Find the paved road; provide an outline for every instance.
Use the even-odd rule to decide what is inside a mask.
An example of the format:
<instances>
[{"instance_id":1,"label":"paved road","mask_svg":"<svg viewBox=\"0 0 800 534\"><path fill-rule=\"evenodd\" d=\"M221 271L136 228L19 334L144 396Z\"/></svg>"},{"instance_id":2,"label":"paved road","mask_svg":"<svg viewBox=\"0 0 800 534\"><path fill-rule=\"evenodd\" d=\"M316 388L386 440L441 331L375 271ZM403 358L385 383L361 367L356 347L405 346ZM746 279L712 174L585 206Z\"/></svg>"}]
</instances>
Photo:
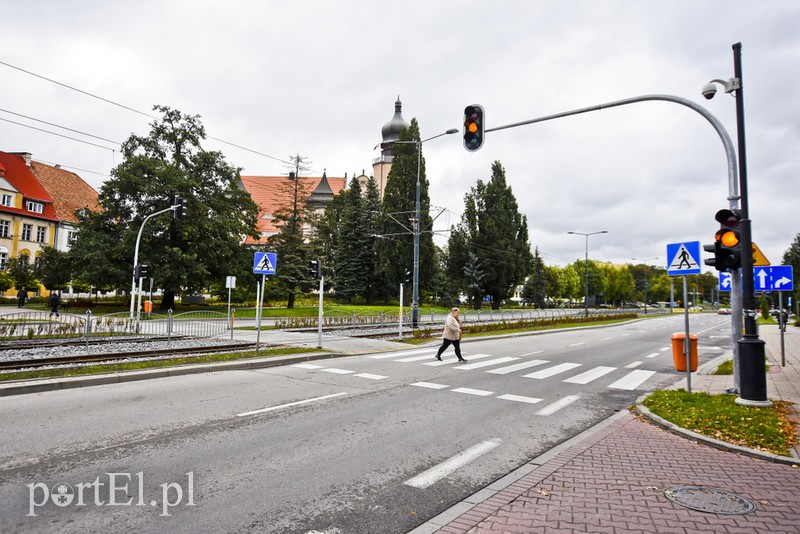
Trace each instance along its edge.
<instances>
[{"instance_id":1,"label":"paved road","mask_svg":"<svg viewBox=\"0 0 800 534\"><path fill-rule=\"evenodd\" d=\"M406 532L485 485L630 404L645 391L666 386L676 380L669 344L669 334L683 327L682 316L671 316L619 326L463 343L467 364L456 364L451 352L440 365L432 356L433 348L363 355L268 369L205 374L0 398L0 529L4 532L78 532L104 530L194 532ZM730 346L726 320L713 316L693 317L693 331L699 333L703 359L718 356Z\"/></svg>"}]
</instances>

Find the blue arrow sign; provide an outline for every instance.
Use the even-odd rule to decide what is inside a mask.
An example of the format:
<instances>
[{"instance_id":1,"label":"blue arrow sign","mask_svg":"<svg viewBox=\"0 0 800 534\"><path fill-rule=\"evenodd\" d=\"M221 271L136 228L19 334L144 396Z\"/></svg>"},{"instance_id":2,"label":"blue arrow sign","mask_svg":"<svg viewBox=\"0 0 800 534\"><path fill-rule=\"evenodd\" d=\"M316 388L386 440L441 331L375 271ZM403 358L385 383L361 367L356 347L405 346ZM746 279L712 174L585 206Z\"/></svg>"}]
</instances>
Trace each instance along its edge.
<instances>
[{"instance_id":1,"label":"blue arrow sign","mask_svg":"<svg viewBox=\"0 0 800 534\"><path fill-rule=\"evenodd\" d=\"M275 253L256 252L254 257L253 274L274 275L276 272L276 268L277 254Z\"/></svg>"},{"instance_id":2,"label":"blue arrow sign","mask_svg":"<svg viewBox=\"0 0 800 534\"><path fill-rule=\"evenodd\" d=\"M793 274L791 265L782 265L778 266L772 266L754 267L754 289L757 291L793 291Z\"/></svg>"},{"instance_id":3,"label":"blue arrow sign","mask_svg":"<svg viewBox=\"0 0 800 534\"><path fill-rule=\"evenodd\" d=\"M701 267L699 263L700 253L700 241L695 242L675 243L667 245L667 274L670 276L677 276L695 274L701 274Z\"/></svg>"},{"instance_id":4,"label":"blue arrow sign","mask_svg":"<svg viewBox=\"0 0 800 534\"><path fill-rule=\"evenodd\" d=\"M791 265L787 266L782 265L780 266L758 266L753 268L754 276L754 291L793 291L793 271ZM719 272L719 291L730 291L732 284L731 272Z\"/></svg>"}]
</instances>

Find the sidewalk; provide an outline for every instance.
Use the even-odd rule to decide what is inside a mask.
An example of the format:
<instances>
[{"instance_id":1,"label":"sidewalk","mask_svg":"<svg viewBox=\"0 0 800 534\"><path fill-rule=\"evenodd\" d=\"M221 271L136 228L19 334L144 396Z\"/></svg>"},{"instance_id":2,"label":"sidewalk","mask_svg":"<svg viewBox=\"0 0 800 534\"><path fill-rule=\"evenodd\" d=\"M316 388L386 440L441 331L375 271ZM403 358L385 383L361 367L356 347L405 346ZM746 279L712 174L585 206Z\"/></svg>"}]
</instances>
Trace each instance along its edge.
<instances>
[{"instance_id":1,"label":"sidewalk","mask_svg":"<svg viewBox=\"0 0 800 534\"><path fill-rule=\"evenodd\" d=\"M721 449L709 446L709 440L674 429L670 432L628 412L621 412L597 426L562 444L413 530L413 534L434 533L659 533L729 532L761 534L797 533L800 517L800 460L792 466L789 459L760 454L756 451L741 451L731 445ZM776 326L765 326L760 329L771 369L767 376L767 394L770 399L790 401L800 406L800 328L788 327L785 336L786 367L781 367L780 332ZM703 374L701 369L692 375L692 391L719 393L732 386L732 377ZM667 498L666 489L683 503L679 504ZM673 387L686 387L685 378Z\"/></svg>"}]
</instances>

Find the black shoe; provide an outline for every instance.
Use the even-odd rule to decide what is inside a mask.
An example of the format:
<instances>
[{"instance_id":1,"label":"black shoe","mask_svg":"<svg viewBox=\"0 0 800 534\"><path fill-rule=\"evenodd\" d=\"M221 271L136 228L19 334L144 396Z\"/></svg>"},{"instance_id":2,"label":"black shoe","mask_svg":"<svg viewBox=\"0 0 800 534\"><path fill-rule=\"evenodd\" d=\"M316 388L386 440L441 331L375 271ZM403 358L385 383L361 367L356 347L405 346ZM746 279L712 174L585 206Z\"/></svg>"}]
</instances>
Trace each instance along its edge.
<instances>
[{"instance_id":1,"label":"black shoe","mask_svg":"<svg viewBox=\"0 0 800 534\"><path fill-rule=\"evenodd\" d=\"M437 355L436 358L438 361L442 361L442 360L441 356Z\"/></svg>"},{"instance_id":2,"label":"black shoe","mask_svg":"<svg viewBox=\"0 0 800 534\"><path fill-rule=\"evenodd\" d=\"M467 363L467 360L462 358L458 360L460 364L461 363Z\"/></svg>"}]
</instances>

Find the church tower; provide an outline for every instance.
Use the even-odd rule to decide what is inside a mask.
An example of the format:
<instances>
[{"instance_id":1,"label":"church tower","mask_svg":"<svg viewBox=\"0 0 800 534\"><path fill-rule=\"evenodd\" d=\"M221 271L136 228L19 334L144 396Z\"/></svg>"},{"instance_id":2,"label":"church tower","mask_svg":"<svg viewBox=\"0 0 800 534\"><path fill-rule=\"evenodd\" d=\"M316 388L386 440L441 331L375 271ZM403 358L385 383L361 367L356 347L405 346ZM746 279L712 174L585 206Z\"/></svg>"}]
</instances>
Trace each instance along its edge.
<instances>
[{"instance_id":1,"label":"church tower","mask_svg":"<svg viewBox=\"0 0 800 534\"><path fill-rule=\"evenodd\" d=\"M392 152L392 143L398 140L401 131L406 128L410 128L410 124L403 119L401 111L402 105L399 94L395 104L395 113L391 120L382 127L382 143L380 144L381 152L380 156L373 161L373 173L382 199L393 159Z\"/></svg>"}]
</instances>

